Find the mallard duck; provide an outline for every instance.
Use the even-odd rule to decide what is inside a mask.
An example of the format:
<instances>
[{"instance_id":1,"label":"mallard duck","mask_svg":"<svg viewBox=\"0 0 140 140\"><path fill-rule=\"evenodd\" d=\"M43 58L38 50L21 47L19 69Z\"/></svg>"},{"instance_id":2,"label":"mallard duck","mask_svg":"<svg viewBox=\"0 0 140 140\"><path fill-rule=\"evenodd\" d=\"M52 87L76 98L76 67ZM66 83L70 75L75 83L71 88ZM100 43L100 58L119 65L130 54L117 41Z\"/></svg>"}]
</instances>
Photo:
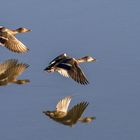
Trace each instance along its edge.
<instances>
[{"instance_id":1,"label":"mallard duck","mask_svg":"<svg viewBox=\"0 0 140 140\"><path fill-rule=\"evenodd\" d=\"M77 82L84 85L89 83L85 75L79 66L80 63L87 62L92 62L96 61L96 59L91 57L92 56L87 56L77 59L69 57L65 52L64 54L62 54L58 56L49 63L49 66L44 69L45 71L50 72L57 72L62 75L66 77L70 77Z\"/></svg>"},{"instance_id":2,"label":"mallard duck","mask_svg":"<svg viewBox=\"0 0 140 140\"><path fill-rule=\"evenodd\" d=\"M88 102L84 102L84 101L79 103L73 107L68 111L68 109L70 102L72 98L73 97L68 96L64 98L59 101L56 106L56 110L52 111L43 111L44 114L49 117L55 121L65 125L72 126L78 122L79 121L84 123L85 122L90 122L96 118L94 117L89 117L81 118L81 116L88 105L89 104Z\"/></svg>"},{"instance_id":3,"label":"mallard duck","mask_svg":"<svg viewBox=\"0 0 140 140\"><path fill-rule=\"evenodd\" d=\"M0 64L0 86L6 85L11 83L20 84L24 84L30 82L30 80L28 79L21 80L17 80L17 77L21 75L29 66L29 65L21 63L18 63L18 60L14 59L11 59L7 60L4 62Z\"/></svg>"},{"instance_id":4,"label":"mallard duck","mask_svg":"<svg viewBox=\"0 0 140 140\"><path fill-rule=\"evenodd\" d=\"M32 30L25 28L20 28L13 30L6 28L2 26L0 26L0 45L5 47L14 52L20 53L24 53L28 51L29 49L21 42L15 37L16 34L21 33L28 32Z\"/></svg>"}]
</instances>

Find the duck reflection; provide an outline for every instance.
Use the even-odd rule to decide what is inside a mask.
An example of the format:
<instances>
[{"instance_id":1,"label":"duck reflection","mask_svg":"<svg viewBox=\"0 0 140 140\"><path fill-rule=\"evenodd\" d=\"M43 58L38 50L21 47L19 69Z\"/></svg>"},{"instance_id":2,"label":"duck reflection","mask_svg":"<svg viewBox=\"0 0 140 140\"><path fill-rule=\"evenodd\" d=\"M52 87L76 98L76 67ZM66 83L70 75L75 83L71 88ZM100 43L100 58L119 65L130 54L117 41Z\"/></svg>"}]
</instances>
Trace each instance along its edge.
<instances>
[{"instance_id":1,"label":"duck reflection","mask_svg":"<svg viewBox=\"0 0 140 140\"><path fill-rule=\"evenodd\" d=\"M30 82L30 80L29 79L17 80L17 76L18 78L29 66L28 64L20 63L19 63L17 59L10 59L8 60L7 60L4 62L0 64L0 86L2 86L7 85L11 83L20 84L24 84Z\"/></svg>"},{"instance_id":2,"label":"duck reflection","mask_svg":"<svg viewBox=\"0 0 140 140\"><path fill-rule=\"evenodd\" d=\"M56 110L54 111L43 111L43 113L47 116L48 116L55 121L68 126L72 126L78 122L79 121L83 123L87 123L92 121L96 119L95 117L81 117L82 114L89 104L89 103L84 101L79 103L73 107L68 111L68 109L70 102L72 98L73 97L67 96L69 97L66 97L62 99L58 102L56 106Z\"/></svg>"},{"instance_id":3,"label":"duck reflection","mask_svg":"<svg viewBox=\"0 0 140 140\"><path fill-rule=\"evenodd\" d=\"M75 81L78 83L82 84L84 85L89 83L89 82L86 77L84 73L81 69L79 65L80 63L87 62L95 62L96 60L96 59L90 56L86 56L78 59L70 57L65 53L63 54L62 54L58 56L49 63L49 66L44 69L45 71L50 72L57 72L62 75L66 77L70 77Z\"/></svg>"}]
</instances>

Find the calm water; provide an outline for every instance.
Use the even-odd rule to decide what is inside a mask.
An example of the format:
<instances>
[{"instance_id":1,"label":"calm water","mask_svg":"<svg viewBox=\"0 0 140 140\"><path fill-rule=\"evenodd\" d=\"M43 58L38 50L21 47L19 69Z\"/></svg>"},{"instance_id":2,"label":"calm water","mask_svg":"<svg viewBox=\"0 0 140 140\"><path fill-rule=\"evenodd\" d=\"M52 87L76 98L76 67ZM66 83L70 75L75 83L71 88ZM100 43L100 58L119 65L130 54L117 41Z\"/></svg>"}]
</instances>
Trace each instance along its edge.
<instances>
[{"instance_id":1,"label":"calm water","mask_svg":"<svg viewBox=\"0 0 140 140\"><path fill-rule=\"evenodd\" d=\"M0 87L0 139L5 140L55 140L70 139L77 140L93 139L100 140L134 140L140 138L140 122L139 124L140 113L139 109L140 105L140 78L139 74L140 70L140 22L140 7L139 9L140 2L137 0L119 0L115 1L109 0L72 0L68 1L64 0L37 0L23 1L15 0L11 1L5 0L1 2L0 17L1 25L14 29L22 26L32 29L32 32L16 36L23 41L31 50L25 54L19 54L13 53L0 46L0 60L2 62L8 59L17 59L21 62L31 65L19 78L31 79L31 83L20 86L12 84L4 87ZM97 120L89 124L81 124L79 123L72 128L61 125L51 120L42 114L42 111L49 109L53 110L58 100L69 95L74 96L70 106L84 100L91 103L83 115L92 116L96 116ZM63 77L57 74L49 74L42 71L52 59L58 55L65 52L73 57L81 57L86 55L90 55L97 58L97 62L93 63L82 64L81 66L85 72L90 82L89 86L82 86L69 79Z\"/></svg>"}]
</instances>

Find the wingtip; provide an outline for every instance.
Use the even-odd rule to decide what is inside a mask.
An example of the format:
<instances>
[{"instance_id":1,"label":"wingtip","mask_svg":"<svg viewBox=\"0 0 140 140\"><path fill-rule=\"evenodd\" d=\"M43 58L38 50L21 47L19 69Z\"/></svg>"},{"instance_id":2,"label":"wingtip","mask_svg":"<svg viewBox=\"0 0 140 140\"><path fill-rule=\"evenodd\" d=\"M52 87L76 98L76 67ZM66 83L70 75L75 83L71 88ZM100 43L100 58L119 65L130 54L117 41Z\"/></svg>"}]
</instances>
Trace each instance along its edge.
<instances>
[{"instance_id":1,"label":"wingtip","mask_svg":"<svg viewBox=\"0 0 140 140\"><path fill-rule=\"evenodd\" d=\"M28 64L24 64L27 69L30 65Z\"/></svg>"}]
</instances>

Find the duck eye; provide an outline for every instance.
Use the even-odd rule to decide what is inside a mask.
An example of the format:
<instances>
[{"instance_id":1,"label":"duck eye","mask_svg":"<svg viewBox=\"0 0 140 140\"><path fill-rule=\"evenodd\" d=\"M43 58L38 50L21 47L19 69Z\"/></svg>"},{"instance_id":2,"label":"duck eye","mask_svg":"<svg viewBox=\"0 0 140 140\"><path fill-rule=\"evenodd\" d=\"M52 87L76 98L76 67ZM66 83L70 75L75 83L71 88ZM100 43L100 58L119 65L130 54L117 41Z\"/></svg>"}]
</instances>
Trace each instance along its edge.
<instances>
[{"instance_id":1,"label":"duck eye","mask_svg":"<svg viewBox=\"0 0 140 140\"><path fill-rule=\"evenodd\" d=\"M19 31L22 31L24 29L22 28L18 28Z\"/></svg>"}]
</instances>

